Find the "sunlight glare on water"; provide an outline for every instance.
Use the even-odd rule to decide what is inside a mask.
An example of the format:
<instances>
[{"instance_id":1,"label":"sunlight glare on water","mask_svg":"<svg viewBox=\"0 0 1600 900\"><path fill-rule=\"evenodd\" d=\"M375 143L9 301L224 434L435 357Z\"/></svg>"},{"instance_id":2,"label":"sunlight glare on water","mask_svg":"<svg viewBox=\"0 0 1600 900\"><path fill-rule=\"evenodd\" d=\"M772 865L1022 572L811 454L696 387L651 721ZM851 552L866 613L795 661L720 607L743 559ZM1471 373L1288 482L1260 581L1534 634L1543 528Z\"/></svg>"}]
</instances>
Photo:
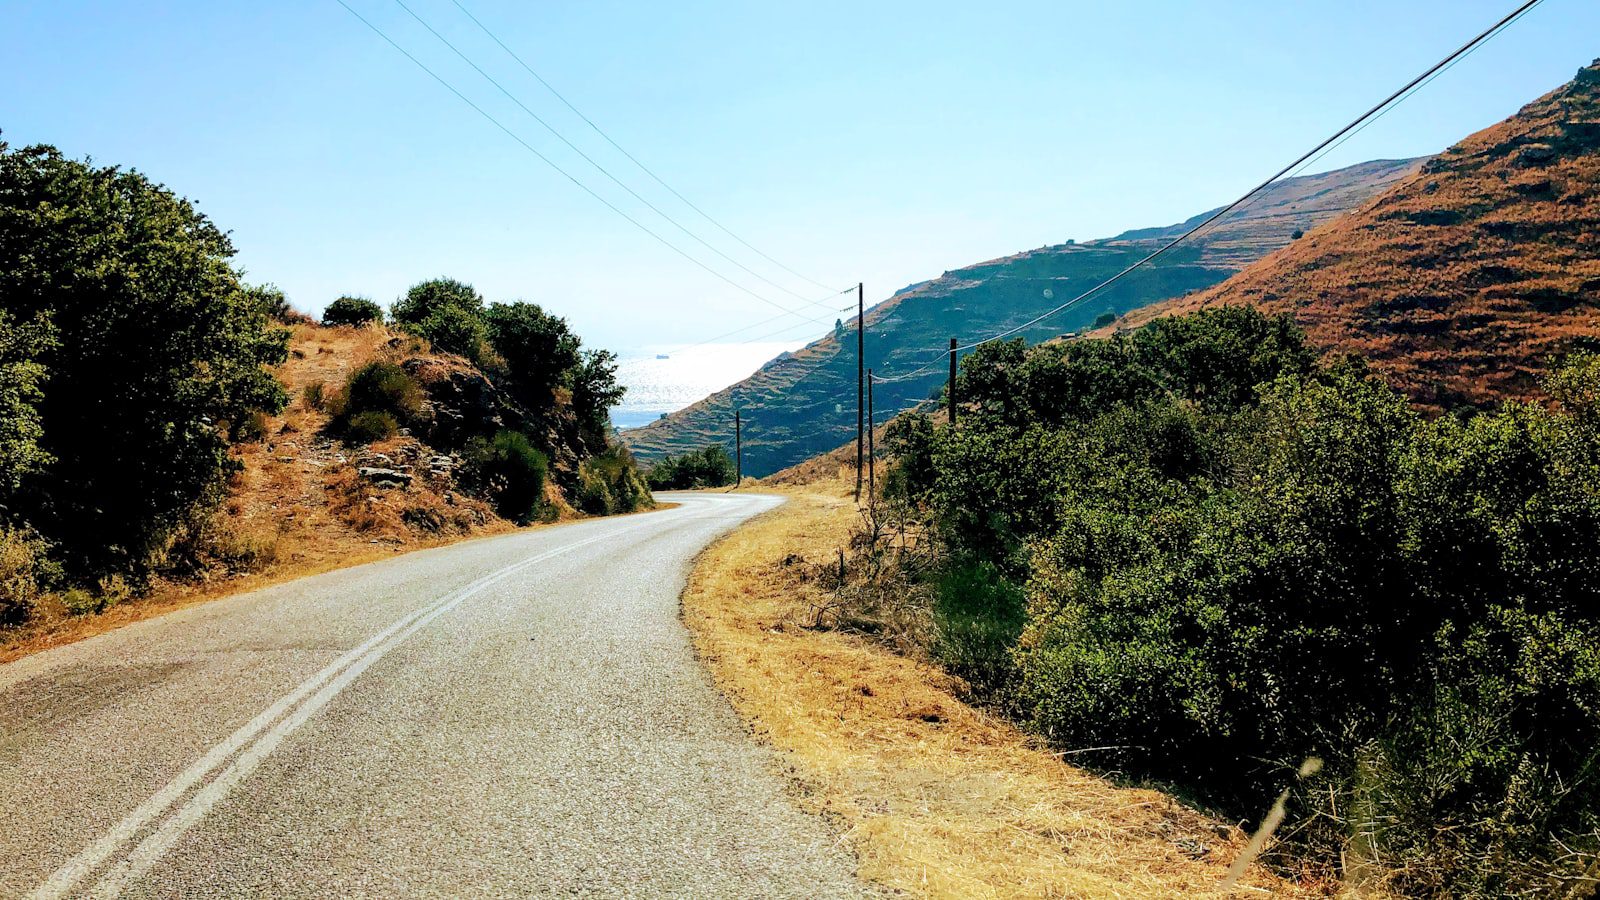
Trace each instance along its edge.
<instances>
[{"instance_id":1,"label":"sunlight glare on water","mask_svg":"<svg viewBox=\"0 0 1600 900\"><path fill-rule=\"evenodd\" d=\"M646 346L638 355L622 357L619 361L618 380L628 389L621 404L612 410L611 419L616 426L623 429L642 426L666 413L678 410L753 373L764 363L782 353L802 348L808 341L708 344L675 354L682 345Z\"/></svg>"}]
</instances>

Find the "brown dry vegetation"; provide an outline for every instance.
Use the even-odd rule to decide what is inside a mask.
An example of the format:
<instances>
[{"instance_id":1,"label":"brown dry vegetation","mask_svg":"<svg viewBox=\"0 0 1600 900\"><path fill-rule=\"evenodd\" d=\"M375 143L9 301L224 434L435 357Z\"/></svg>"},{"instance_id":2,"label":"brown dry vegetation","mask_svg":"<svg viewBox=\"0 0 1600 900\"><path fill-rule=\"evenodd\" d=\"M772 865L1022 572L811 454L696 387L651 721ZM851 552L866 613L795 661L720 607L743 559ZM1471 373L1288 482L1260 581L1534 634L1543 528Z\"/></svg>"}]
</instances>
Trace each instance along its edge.
<instances>
[{"instance_id":1,"label":"brown dry vegetation","mask_svg":"<svg viewBox=\"0 0 1600 900\"><path fill-rule=\"evenodd\" d=\"M1512 118L1469 137L1361 209L1321 227L1213 289L1153 306L1131 316L1128 325L1217 304L1248 303L1270 312L1292 312L1313 342L1332 351L1361 353L1389 381L1425 407L1437 408L1532 396L1550 358L1600 334L1600 66L1583 69L1575 81L1531 103Z\"/></svg>"},{"instance_id":2,"label":"brown dry vegetation","mask_svg":"<svg viewBox=\"0 0 1600 900\"><path fill-rule=\"evenodd\" d=\"M831 560L857 521L851 467L825 457L809 473L789 472L778 490L790 497L787 505L731 534L701 556L683 596L683 613L700 653L753 732L781 752L801 783L808 807L836 819L859 858L862 877L911 895L937 897L1074 897L1307 896L1322 893L1251 869L1241 886L1223 891L1229 865L1246 845L1246 835L1155 790L1123 787L1066 764L1009 724L961 702L948 675L857 635L806 628L813 605L826 602L819 588L798 574Z\"/></svg>"}]
</instances>

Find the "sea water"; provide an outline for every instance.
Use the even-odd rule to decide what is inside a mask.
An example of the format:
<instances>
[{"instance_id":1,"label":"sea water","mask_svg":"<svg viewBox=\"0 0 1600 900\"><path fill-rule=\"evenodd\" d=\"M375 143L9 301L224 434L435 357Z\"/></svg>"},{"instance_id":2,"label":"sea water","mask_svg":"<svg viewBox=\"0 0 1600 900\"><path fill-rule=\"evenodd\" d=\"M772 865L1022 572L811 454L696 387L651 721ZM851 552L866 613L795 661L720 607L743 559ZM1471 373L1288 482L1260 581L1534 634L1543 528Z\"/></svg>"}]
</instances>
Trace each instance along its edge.
<instances>
[{"instance_id":1,"label":"sea water","mask_svg":"<svg viewBox=\"0 0 1600 900\"><path fill-rule=\"evenodd\" d=\"M611 411L611 421L620 429L639 427L677 410L741 380L781 353L803 347L806 341L702 345L698 347L668 346L645 346L635 355L619 358L617 378L628 389L621 403Z\"/></svg>"}]
</instances>

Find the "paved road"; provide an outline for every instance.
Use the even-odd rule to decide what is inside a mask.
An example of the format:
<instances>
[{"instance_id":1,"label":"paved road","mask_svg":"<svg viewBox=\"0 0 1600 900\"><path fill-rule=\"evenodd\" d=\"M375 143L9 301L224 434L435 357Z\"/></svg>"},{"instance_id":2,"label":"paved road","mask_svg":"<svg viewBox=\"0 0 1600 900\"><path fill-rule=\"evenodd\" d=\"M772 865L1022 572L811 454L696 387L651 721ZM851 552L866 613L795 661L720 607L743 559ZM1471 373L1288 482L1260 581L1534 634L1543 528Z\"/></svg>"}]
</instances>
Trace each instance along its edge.
<instances>
[{"instance_id":1,"label":"paved road","mask_svg":"<svg viewBox=\"0 0 1600 900\"><path fill-rule=\"evenodd\" d=\"M0 896L515 896L538 895L805 897L860 896L851 864L821 821L798 811L769 753L753 744L694 659L676 601L692 556L719 534L780 501L768 497L682 495L677 509L483 539L326 574L187 609L0 668Z\"/></svg>"}]
</instances>

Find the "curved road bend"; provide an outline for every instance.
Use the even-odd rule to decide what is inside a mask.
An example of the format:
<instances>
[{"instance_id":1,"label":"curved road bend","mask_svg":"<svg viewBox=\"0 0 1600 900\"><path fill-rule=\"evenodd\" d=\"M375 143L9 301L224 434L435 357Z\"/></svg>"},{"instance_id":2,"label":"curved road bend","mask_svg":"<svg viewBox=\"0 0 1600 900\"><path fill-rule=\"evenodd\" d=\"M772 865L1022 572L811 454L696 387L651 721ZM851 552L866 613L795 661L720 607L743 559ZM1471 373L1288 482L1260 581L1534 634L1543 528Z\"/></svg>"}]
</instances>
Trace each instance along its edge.
<instances>
[{"instance_id":1,"label":"curved road bend","mask_svg":"<svg viewBox=\"0 0 1600 900\"><path fill-rule=\"evenodd\" d=\"M781 501L767 496L679 495L676 509L476 540L308 578L186 609L0 667L0 896L497 896L556 895L829 897L868 894L822 821L797 810L769 752L752 743L696 661L677 615L678 596L692 557L720 533Z\"/></svg>"}]
</instances>

